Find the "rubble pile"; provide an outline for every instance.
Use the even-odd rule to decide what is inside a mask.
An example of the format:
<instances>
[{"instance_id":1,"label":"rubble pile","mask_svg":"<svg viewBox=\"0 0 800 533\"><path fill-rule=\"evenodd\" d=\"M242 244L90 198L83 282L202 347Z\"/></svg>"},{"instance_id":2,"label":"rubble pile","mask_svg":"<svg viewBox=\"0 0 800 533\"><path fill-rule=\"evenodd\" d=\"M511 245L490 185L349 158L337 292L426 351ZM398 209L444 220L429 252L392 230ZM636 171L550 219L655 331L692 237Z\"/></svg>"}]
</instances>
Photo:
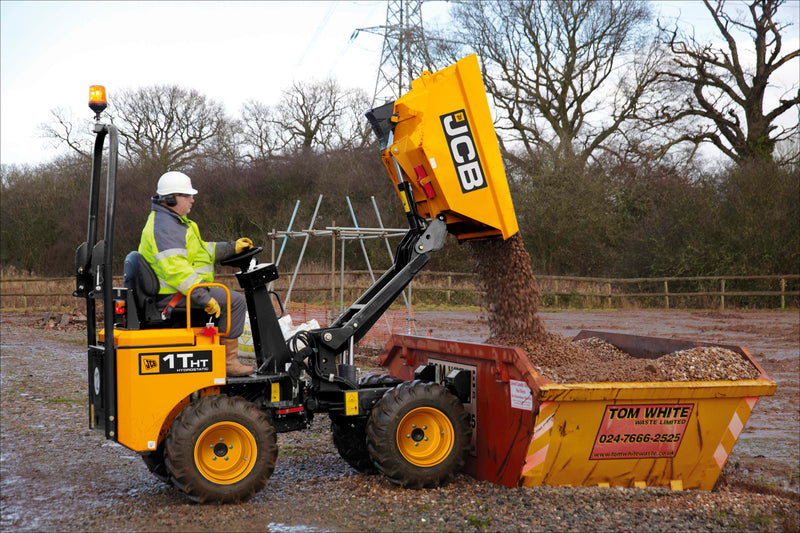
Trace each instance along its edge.
<instances>
[{"instance_id":1,"label":"rubble pile","mask_svg":"<svg viewBox=\"0 0 800 533\"><path fill-rule=\"evenodd\" d=\"M657 359L634 358L604 340L594 338L573 342L557 334L547 332L538 314L539 291L521 235L518 233L506 240L497 239L471 242L471 249L479 281L486 294L486 306L491 337L485 341L490 344L520 347L527 355L538 372L549 379L561 383L677 381L738 380L756 378L759 372L747 359L735 352L721 348L697 348L665 355Z\"/></svg>"}]
</instances>

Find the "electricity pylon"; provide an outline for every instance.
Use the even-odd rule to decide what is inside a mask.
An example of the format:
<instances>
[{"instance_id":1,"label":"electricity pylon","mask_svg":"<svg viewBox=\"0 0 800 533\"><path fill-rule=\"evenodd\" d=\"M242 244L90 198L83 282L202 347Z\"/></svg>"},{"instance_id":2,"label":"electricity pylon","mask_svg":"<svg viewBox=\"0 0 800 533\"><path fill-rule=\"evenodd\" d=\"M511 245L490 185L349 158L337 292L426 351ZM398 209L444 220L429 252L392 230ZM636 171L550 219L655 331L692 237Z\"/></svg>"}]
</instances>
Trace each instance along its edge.
<instances>
[{"instance_id":1,"label":"electricity pylon","mask_svg":"<svg viewBox=\"0 0 800 533\"><path fill-rule=\"evenodd\" d=\"M352 39L361 31L384 36L381 56L372 103L374 107L388 101L395 100L410 89L412 80L420 76L423 70L433 70L422 22L422 0L387 0L386 25L357 29L354 33Z\"/></svg>"}]
</instances>

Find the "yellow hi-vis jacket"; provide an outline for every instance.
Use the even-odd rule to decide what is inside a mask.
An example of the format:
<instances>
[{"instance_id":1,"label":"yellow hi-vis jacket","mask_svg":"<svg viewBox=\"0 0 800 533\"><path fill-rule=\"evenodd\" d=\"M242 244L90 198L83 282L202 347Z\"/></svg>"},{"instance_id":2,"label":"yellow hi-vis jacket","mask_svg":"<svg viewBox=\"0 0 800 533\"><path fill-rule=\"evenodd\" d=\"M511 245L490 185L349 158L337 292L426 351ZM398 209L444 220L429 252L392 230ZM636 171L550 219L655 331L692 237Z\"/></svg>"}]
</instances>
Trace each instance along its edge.
<instances>
[{"instance_id":1,"label":"yellow hi-vis jacket","mask_svg":"<svg viewBox=\"0 0 800 533\"><path fill-rule=\"evenodd\" d=\"M143 256L153 269L160 283L159 295L167 295L179 292L186 294L190 287L198 283L209 283L214 281L213 264L235 254L235 242L206 242L202 240L197 224L186 217L180 215L158 202L153 198L152 210L142 231L138 252ZM210 296L207 289L202 288L192 291L192 304L203 307L208 303Z\"/></svg>"}]
</instances>

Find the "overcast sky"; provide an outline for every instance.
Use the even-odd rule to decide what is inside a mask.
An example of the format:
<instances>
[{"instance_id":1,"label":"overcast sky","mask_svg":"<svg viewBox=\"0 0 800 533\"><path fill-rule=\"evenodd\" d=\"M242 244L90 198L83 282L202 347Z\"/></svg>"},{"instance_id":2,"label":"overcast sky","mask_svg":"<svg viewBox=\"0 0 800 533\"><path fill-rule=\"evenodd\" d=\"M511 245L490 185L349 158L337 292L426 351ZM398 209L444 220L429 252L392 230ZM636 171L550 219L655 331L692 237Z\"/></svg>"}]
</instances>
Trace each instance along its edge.
<instances>
[{"instance_id":1,"label":"overcast sky","mask_svg":"<svg viewBox=\"0 0 800 533\"><path fill-rule=\"evenodd\" d=\"M229 114L236 116L242 103L250 98L269 104L276 104L282 91L294 81L308 81L334 77L342 87L361 87L372 97L380 59L382 38L364 31L351 40L355 29L384 25L386 14L386 1L154 2L1 1L0 11L0 164L40 163L53 157L60 152L38 134L38 125L49 120L52 108L63 108L90 116L87 104L89 84L104 84L111 99L116 90L163 83L191 88L223 103ZM656 2L658 12L665 17L676 17L680 12L682 20L702 27L703 6L695 2ZM440 0L422 4L425 24L445 22L450 5ZM797 24L799 1L791 0L786 10ZM797 48L798 25L783 49Z\"/></svg>"}]
</instances>

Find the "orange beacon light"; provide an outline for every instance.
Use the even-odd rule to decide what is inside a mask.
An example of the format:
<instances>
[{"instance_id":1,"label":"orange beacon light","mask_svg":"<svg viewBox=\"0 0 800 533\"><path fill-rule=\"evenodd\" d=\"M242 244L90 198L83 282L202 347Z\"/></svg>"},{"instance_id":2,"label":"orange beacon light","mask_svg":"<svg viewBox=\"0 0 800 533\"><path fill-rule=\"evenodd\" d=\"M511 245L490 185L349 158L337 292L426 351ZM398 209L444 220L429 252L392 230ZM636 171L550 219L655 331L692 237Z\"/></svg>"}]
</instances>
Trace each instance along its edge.
<instances>
[{"instance_id":1,"label":"orange beacon light","mask_svg":"<svg viewBox=\"0 0 800 533\"><path fill-rule=\"evenodd\" d=\"M107 104L105 87L101 85L90 85L89 105L90 109L95 112L97 118L99 118L100 113L107 108Z\"/></svg>"}]
</instances>

